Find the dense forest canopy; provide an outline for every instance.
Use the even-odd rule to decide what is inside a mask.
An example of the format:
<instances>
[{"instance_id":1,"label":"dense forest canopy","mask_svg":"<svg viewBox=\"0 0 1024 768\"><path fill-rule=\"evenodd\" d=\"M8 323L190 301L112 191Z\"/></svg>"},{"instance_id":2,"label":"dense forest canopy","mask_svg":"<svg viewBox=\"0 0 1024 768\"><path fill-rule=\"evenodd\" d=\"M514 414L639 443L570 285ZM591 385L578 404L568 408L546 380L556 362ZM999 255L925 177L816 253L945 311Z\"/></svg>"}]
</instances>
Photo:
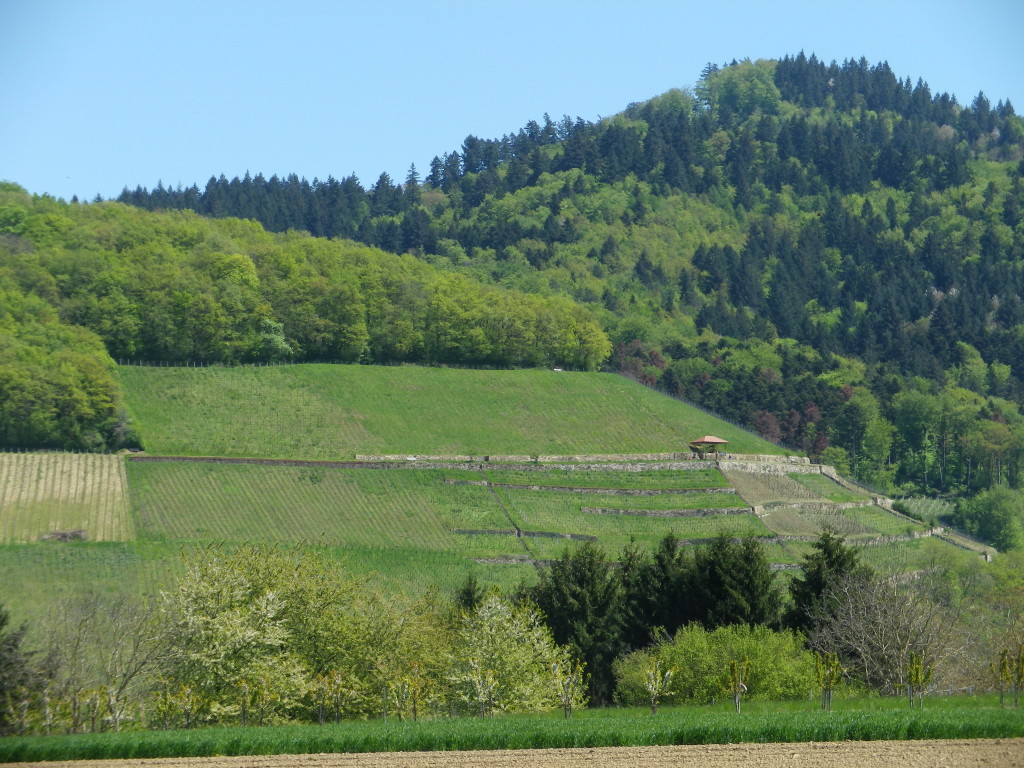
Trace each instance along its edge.
<instances>
[{"instance_id":1,"label":"dense forest canopy","mask_svg":"<svg viewBox=\"0 0 1024 768\"><path fill-rule=\"evenodd\" d=\"M498 140L468 136L459 149L434 158L422 176L413 165L403 182L383 174L367 189L355 178L212 177L204 187L124 190L119 202L164 213L155 226L169 244L128 243L143 278L166 288L169 269L186 282L151 303L123 265L99 285L67 281L51 297L64 320L96 330L113 355L172 359L389 359L519 365L554 363L590 368L605 361L604 333L614 345L607 365L842 466L882 488L905 487L950 492L1019 483L1024 431L1018 408L1024 369L1023 121L1008 102L991 103L981 92L968 105L863 59L828 64L805 54L707 67L692 90L673 90L601 121L544 118ZM180 231L210 226L172 209L188 209L204 216L253 218L269 230L357 240L403 257L361 256L379 266L325 267L325 253L356 253L356 247L283 233L277 241L288 257L263 257L254 224L223 224L229 244L196 243ZM42 254L52 248L65 219L125 218L144 230L148 220L111 204L59 207L52 214L4 212L0 226ZM448 296L450 312L481 318L450 338L430 313ZM136 306L131 323L103 329L119 301ZM99 238L87 247L107 263L126 246ZM185 271L160 255L161 248L189 254ZM551 339L549 347L532 357L531 333ZM551 338L570 315L576 327L565 340ZM40 295L42 287L23 277L22 289ZM525 306L528 330L513 327Z\"/></svg>"},{"instance_id":2,"label":"dense forest canopy","mask_svg":"<svg viewBox=\"0 0 1024 768\"><path fill-rule=\"evenodd\" d=\"M113 372L113 358L179 363L313 361L563 367L594 370L610 355L611 343L587 310L567 297L532 295L440 269L409 255L395 255L348 241L314 238L304 233L270 234L254 221L205 219L189 211L150 213L116 203L81 205L30 196L13 184L0 188L0 255L0 445L19 448L60 447L91 450L135 445Z\"/></svg>"}]
</instances>

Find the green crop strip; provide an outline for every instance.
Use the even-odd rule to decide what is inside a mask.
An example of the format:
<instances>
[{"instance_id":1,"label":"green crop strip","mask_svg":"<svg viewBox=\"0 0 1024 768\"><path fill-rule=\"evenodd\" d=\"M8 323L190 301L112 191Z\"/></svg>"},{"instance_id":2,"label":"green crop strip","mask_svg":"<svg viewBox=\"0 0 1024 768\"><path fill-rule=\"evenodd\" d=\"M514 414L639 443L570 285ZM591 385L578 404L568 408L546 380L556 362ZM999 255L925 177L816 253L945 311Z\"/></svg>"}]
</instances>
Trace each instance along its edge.
<instances>
[{"instance_id":1,"label":"green crop strip","mask_svg":"<svg viewBox=\"0 0 1024 768\"><path fill-rule=\"evenodd\" d=\"M902 699L891 699L877 705L841 701L832 713L800 711L797 704L752 703L744 715L704 708L665 708L655 717L640 709L584 711L567 722L559 715L440 720L425 722L391 721L352 722L325 726L289 726L111 733L91 735L11 738L0 740L0 762L61 760L364 752L597 747L754 742L767 743L881 740L1001 738L1024 737L1024 720L1017 711L1001 709L986 702L929 699L929 709L910 711L899 709Z\"/></svg>"}]
</instances>

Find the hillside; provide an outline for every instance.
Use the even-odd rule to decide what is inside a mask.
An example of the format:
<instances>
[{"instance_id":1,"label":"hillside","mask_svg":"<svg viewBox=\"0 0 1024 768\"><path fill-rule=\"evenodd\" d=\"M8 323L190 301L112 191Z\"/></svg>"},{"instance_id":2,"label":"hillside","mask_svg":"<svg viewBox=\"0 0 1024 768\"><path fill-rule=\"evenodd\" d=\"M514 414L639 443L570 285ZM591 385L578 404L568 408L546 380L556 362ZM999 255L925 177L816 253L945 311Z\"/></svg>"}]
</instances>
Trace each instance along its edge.
<instances>
[{"instance_id":1,"label":"hillside","mask_svg":"<svg viewBox=\"0 0 1024 768\"><path fill-rule=\"evenodd\" d=\"M957 500L1024 482L1024 213L1024 122L1009 103L978 94L969 105L864 58L829 64L802 54L705 68L695 85L629 105L619 114L597 121L544 119L495 140L474 137L399 184L384 175L366 189L354 178L308 183L298 178L212 178L205 188L124 191L120 201L83 204L31 197L13 183L0 186L0 446L109 451L138 445L113 360L175 364L313 362L386 363L615 371L686 399L893 495L936 495ZM356 453L345 438L307 446L302 404L282 398L276 443L292 452ZM398 428L381 424L375 450L430 451L429 442L397 441ZM531 456L550 435L525 424L517 451ZM1017 504L997 538L1020 542L1024 514ZM358 432L358 414L341 409L326 416ZM278 456L278 448L252 445L244 451ZM991 527L962 516L978 534ZM503 431L517 414L495 417Z\"/></svg>"},{"instance_id":2,"label":"hillside","mask_svg":"<svg viewBox=\"0 0 1024 768\"><path fill-rule=\"evenodd\" d=\"M608 364L810 453L849 464L851 471L878 487L971 494L996 482L1019 484L1024 428L1021 417L1024 221L1024 122L1010 103L978 94L967 105L925 82L860 58L830 63L802 54L708 66L694 85L637 102L602 120L536 120L497 139L468 135L460 147L436 156L422 179L413 169L403 182L383 175L365 187L353 178L308 182L297 177L211 177L204 187L124 191L119 200L152 209L183 207L209 214L254 217L271 230L305 229L315 234L353 238L489 282L539 295L568 295L594 313L616 348Z\"/></svg>"},{"instance_id":3,"label":"hillside","mask_svg":"<svg viewBox=\"0 0 1024 768\"><path fill-rule=\"evenodd\" d=\"M173 368L122 366L117 371L147 452L163 455L195 455L343 460L366 454L432 454L436 455L669 453L688 450L689 441L709 433L730 440L729 450L739 453L788 453L784 449L648 388L612 374L543 370L494 371L396 366L285 365L264 367Z\"/></svg>"},{"instance_id":4,"label":"hillside","mask_svg":"<svg viewBox=\"0 0 1024 768\"><path fill-rule=\"evenodd\" d=\"M0 183L0 734L317 722L353 717L413 720L597 706L669 703L673 696L711 706L724 696L786 698L802 709L867 691L909 696L911 708L939 690L1021 689L1020 574L1024 508L1024 119L980 93L968 106L863 59L830 64L803 55L706 67L693 88L671 90L594 122L546 117L498 140L471 137L403 182L250 177L186 188L125 191L119 201L65 202Z\"/></svg>"},{"instance_id":5,"label":"hillside","mask_svg":"<svg viewBox=\"0 0 1024 768\"><path fill-rule=\"evenodd\" d=\"M468 574L507 589L536 579L536 567L582 541L594 541L613 558L632 542L651 551L668 532L691 546L723 533L759 536L769 560L784 573L795 567L825 525L864 547L864 559L888 569L913 570L936 558L949 561L972 556L929 534L927 527L877 506L873 497L821 474L821 469L671 398L618 376L538 370L488 371L402 367L296 365L292 366L182 368L126 366L118 368L146 453L99 457L86 454L0 454L0 579L7 587L4 598L17 617L33 615L63 597L93 592L156 594L178 571L180 549L261 541L289 547L312 547L342 561L353 574L366 575L384 591L454 590ZM707 432L730 439L729 453L704 460L686 453L686 442ZM351 462L368 454L396 454L398 459Z\"/></svg>"}]
</instances>

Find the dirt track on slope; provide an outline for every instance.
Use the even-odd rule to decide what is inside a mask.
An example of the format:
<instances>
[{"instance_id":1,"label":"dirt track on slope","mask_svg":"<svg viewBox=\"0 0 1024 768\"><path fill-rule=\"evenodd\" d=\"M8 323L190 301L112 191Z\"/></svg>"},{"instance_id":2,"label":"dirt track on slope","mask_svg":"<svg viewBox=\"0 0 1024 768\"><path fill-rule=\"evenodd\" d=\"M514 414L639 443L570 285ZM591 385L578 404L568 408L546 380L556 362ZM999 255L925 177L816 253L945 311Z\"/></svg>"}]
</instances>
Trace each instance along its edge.
<instances>
[{"instance_id":1,"label":"dirt track on slope","mask_svg":"<svg viewBox=\"0 0 1024 768\"><path fill-rule=\"evenodd\" d=\"M1024 768L1024 739L997 739L993 740L844 742L840 743L741 744L695 746L453 752L430 752L148 759L124 761L114 760L18 764L43 768L326 768L577 768L658 768L692 766L703 768L736 768L740 766L822 768L853 766L860 768L959 768L976 766L990 768Z\"/></svg>"}]
</instances>

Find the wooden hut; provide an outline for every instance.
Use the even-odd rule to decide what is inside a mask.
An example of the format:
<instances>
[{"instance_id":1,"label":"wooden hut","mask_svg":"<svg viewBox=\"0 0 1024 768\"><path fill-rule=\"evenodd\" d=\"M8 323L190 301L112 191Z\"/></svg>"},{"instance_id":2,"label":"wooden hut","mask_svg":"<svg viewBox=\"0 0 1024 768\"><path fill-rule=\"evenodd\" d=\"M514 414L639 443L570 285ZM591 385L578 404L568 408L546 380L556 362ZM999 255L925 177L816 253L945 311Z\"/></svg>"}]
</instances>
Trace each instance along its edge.
<instances>
[{"instance_id":1,"label":"wooden hut","mask_svg":"<svg viewBox=\"0 0 1024 768\"><path fill-rule=\"evenodd\" d=\"M717 453L728 444L727 440L711 435L705 435L691 442L690 447L693 452L703 455L710 453Z\"/></svg>"}]
</instances>

